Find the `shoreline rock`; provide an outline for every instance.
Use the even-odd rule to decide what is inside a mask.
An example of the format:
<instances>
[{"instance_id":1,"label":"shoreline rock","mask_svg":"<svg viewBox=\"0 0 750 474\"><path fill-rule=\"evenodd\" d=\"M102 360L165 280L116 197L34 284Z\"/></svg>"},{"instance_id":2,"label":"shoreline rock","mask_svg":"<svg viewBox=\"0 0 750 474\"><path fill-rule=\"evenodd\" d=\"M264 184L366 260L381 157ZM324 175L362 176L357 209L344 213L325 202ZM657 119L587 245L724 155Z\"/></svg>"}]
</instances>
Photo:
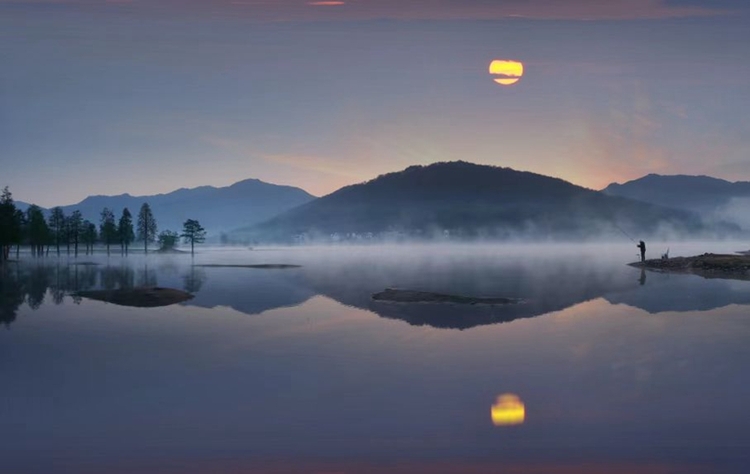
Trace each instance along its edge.
<instances>
[{"instance_id":1,"label":"shoreline rock","mask_svg":"<svg viewBox=\"0 0 750 474\"><path fill-rule=\"evenodd\" d=\"M689 257L677 257L666 259L655 259L632 263L628 265L639 268L669 273L680 273L693 274L708 278L745 279L750 280L750 255L715 254L707 253L701 255Z\"/></svg>"}]
</instances>

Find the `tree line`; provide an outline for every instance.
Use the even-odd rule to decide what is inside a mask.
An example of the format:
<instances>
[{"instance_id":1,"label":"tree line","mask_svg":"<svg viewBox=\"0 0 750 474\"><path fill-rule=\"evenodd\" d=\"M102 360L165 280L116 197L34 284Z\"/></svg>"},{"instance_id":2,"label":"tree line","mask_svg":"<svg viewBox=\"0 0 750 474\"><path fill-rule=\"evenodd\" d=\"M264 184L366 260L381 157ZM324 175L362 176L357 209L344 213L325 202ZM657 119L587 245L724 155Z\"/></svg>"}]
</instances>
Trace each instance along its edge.
<instances>
[{"instance_id":1,"label":"tree line","mask_svg":"<svg viewBox=\"0 0 750 474\"><path fill-rule=\"evenodd\" d=\"M47 217L39 206L32 205L24 212L16 207L9 189L5 187L0 198L0 262L8 260L13 246L18 259L21 245L28 245L32 256L40 256L49 255L51 248L59 256L64 251L68 255L72 254L77 257L81 248L87 255L92 254L97 243L102 244L110 256L112 246L119 246L122 255L128 255L131 244L137 241L144 244L144 253L148 254L149 244L158 241L163 249L173 248L181 238L191 245L191 253L194 253L194 245L205 241L205 230L197 220L189 219L184 223L182 234L167 230L159 234L156 220L148 203L143 203L134 222L132 214L127 207L123 209L118 220L113 210L105 207L100 214L99 226L83 217L80 211L76 210L66 216L62 208L56 207L50 210Z\"/></svg>"}]
</instances>

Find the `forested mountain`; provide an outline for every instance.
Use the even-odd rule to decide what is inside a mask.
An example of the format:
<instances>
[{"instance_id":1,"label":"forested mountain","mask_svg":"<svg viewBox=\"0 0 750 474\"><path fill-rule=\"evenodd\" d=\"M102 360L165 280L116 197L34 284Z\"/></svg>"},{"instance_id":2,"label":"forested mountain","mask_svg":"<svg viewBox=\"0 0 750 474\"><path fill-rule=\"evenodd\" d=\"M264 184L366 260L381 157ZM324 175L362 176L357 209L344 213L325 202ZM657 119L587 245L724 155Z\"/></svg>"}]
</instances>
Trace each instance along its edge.
<instances>
[{"instance_id":1,"label":"forested mountain","mask_svg":"<svg viewBox=\"0 0 750 474\"><path fill-rule=\"evenodd\" d=\"M315 199L316 198L299 188L270 184L254 179L248 179L226 187L205 186L189 189L180 189L169 193L150 196L132 196L128 194L113 196L91 196L76 204L62 207L67 216L75 210L80 210L84 218L98 223L100 213L104 207L111 208L117 217L125 206L135 215L144 202L148 202L157 221L159 230L182 230L183 223L188 219L197 219L209 233L215 235L219 232L243 225L248 225L266 220L278 214Z\"/></svg>"},{"instance_id":2,"label":"forested mountain","mask_svg":"<svg viewBox=\"0 0 750 474\"><path fill-rule=\"evenodd\" d=\"M420 238L547 238L580 239L621 236L624 230L631 235L648 236L714 236L740 231L737 226L722 224L707 225L695 214L613 196L574 185L561 179L505 168L472 164L465 162L449 162L423 166L413 166L403 171L384 175L364 183L346 187L329 195L294 209L263 223L237 230L232 235L251 239L284 241L303 238L342 239L376 236L404 236Z\"/></svg>"}]
</instances>

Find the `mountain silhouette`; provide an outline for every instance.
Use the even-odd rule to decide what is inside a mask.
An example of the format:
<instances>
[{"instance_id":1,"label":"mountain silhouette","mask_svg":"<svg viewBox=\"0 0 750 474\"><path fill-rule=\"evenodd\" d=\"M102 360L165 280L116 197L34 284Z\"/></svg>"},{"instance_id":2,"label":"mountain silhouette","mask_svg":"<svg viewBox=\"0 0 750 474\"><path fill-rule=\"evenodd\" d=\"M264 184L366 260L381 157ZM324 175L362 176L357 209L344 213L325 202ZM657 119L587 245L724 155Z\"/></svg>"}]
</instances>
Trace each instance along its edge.
<instances>
[{"instance_id":1,"label":"mountain silhouette","mask_svg":"<svg viewBox=\"0 0 750 474\"><path fill-rule=\"evenodd\" d=\"M602 191L608 195L633 199L657 205L699 213L705 217L716 217L722 219L735 221L742 225L748 225L735 215L750 204L750 182L732 182L707 176L667 175L650 174L641 178L621 184L615 183L609 185Z\"/></svg>"},{"instance_id":2,"label":"mountain silhouette","mask_svg":"<svg viewBox=\"0 0 750 474\"><path fill-rule=\"evenodd\" d=\"M257 225L238 229L235 234L255 239L288 240L295 236L328 237L335 233L347 237L374 234L405 234L412 237L504 238L522 237L584 239L595 237L623 236L619 229L642 236L653 236L661 234L710 235L739 231L737 226L718 224L709 227L695 214L620 197L616 197L574 185L561 179L506 168L473 164L459 161L438 163L427 166L412 166L402 171L383 175L371 181L347 187Z\"/></svg>"},{"instance_id":3,"label":"mountain silhouette","mask_svg":"<svg viewBox=\"0 0 750 474\"><path fill-rule=\"evenodd\" d=\"M243 224L248 225L264 221L278 214L315 199L316 198L300 188L270 184L256 179L248 179L226 187L203 186L190 189L183 188L169 193L147 196L132 196L128 194L113 196L91 196L76 204L62 207L67 216L75 210L80 210L84 218L96 223L100 220L100 213L104 207L111 208L118 219L124 207L128 207L135 219L142 203L146 202L150 204L160 230L169 230L180 231L186 219L196 219L211 234L235 228Z\"/></svg>"}]
</instances>

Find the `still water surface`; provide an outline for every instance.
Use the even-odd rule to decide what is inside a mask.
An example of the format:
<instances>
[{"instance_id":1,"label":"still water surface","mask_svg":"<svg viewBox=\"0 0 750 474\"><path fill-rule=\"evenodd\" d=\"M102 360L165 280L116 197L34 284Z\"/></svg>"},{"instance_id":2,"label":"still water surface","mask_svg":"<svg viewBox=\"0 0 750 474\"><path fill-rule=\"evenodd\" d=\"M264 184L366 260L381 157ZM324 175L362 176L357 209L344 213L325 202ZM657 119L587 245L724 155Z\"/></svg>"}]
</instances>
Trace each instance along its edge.
<instances>
[{"instance_id":1,"label":"still water surface","mask_svg":"<svg viewBox=\"0 0 750 474\"><path fill-rule=\"evenodd\" d=\"M750 282L644 272L623 264L635 258L635 247L624 244L609 246L440 246L206 250L191 260L190 255L29 259L0 268L0 473L479 472L748 472L750 468ZM195 295L187 303L158 308L123 307L73 296L76 290L141 286L177 287ZM390 287L464 295L524 298L523 304L507 306L384 303L371 300L371 294ZM524 407L522 418L511 424L494 424L491 407L502 394L514 394ZM671 249L672 255L739 250L727 244L692 244ZM298 263L301 268L269 269L206 267L202 264Z\"/></svg>"}]
</instances>

